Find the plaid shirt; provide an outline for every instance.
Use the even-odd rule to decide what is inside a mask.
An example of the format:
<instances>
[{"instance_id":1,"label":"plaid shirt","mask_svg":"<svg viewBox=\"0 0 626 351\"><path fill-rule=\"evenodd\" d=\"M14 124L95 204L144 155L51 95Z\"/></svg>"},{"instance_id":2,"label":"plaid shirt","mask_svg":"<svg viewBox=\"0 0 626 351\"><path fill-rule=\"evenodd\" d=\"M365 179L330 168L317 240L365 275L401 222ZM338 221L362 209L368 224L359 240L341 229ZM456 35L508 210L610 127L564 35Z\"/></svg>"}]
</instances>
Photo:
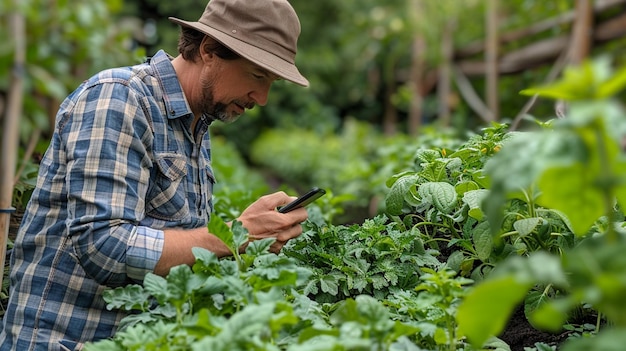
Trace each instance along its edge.
<instances>
[{"instance_id":1,"label":"plaid shirt","mask_svg":"<svg viewBox=\"0 0 626 351\"><path fill-rule=\"evenodd\" d=\"M0 350L78 350L84 342L111 337L124 313L119 311L108 311L101 294L105 289L143 281L144 275L153 270L161 255L164 238L162 229L171 227L192 228L206 226L212 208L211 197L214 177L210 165L209 123L206 117L202 118L194 132L190 132L193 117L167 53L160 51L148 62L137 66L106 70L86 81L63 102L57 115L51 144L41 163L37 186L27 207L11 257L10 298L0 335Z\"/></svg>"}]
</instances>

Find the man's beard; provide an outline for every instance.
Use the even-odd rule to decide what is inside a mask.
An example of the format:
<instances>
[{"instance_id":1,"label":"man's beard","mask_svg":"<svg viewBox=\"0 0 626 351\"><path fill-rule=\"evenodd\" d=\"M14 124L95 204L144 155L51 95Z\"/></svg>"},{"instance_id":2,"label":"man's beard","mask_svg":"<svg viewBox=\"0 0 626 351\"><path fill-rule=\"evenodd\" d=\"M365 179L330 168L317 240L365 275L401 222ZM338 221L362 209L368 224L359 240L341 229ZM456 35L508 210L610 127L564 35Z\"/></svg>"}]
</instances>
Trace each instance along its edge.
<instances>
[{"instance_id":1,"label":"man's beard","mask_svg":"<svg viewBox=\"0 0 626 351\"><path fill-rule=\"evenodd\" d=\"M214 80L209 78L203 78L201 82L202 86L202 104L201 109L202 113L211 116L214 120L218 120L224 123L232 123L238 119L239 115L229 115L226 110L228 105L221 103L215 103L213 94Z\"/></svg>"}]
</instances>

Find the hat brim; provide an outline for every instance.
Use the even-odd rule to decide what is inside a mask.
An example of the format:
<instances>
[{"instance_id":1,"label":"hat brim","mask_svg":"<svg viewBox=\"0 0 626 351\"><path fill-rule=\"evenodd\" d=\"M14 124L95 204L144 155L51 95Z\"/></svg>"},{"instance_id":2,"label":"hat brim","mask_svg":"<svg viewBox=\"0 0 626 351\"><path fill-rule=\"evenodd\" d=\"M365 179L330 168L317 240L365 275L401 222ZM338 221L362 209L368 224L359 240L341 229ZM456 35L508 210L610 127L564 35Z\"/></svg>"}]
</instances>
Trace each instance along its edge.
<instances>
[{"instance_id":1,"label":"hat brim","mask_svg":"<svg viewBox=\"0 0 626 351\"><path fill-rule=\"evenodd\" d=\"M186 21L173 17L169 17L169 20L179 25L195 29L212 37L244 58L271 72L284 79L305 87L309 87L309 82L299 71L295 65L273 54L231 36L223 32L201 23L197 22Z\"/></svg>"}]
</instances>

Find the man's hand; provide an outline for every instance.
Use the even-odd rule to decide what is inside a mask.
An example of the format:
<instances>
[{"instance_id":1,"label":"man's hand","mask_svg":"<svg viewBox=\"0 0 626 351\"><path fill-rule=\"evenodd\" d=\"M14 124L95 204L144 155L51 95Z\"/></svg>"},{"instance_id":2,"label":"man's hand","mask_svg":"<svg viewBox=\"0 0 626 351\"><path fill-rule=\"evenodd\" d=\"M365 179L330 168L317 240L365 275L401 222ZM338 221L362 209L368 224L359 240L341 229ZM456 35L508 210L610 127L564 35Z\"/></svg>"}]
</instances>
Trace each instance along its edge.
<instances>
[{"instance_id":1,"label":"man's hand","mask_svg":"<svg viewBox=\"0 0 626 351\"><path fill-rule=\"evenodd\" d=\"M287 241L300 235L303 231L300 223L308 218L307 212L303 207L284 214L276 211L277 207L284 205L296 199L282 192L278 192L260 198L247 208L238 219L248 231L250 241L271 237L277 239L270 248L271 252L278 253ZM192 229L164 229L164 245L162 254L154 270L155 273L163 276L167 275L171 267L181 264L192 264L196 261L191 251L191 247L202 247L214 252L219 258L230 254L229 249L214 235L208 232L207 227ZM240 250L245 250L245 244Z\"/></svg>"},{"instance_id":2,"label":"man's hand","mask_svg":"<svg viewBox=\"0 0 626 351\"><path fill-rule=\"evenodd\" d=\"M276 239L275 243L269 248L271 252L278 253L287 241L298 236L302 233L302 228L300 224L309 217L305 208L299 208L287 213L279 213L276 208L287 204L297 198L292 197L281 191L271 194L262 197L246 208L238 219L248 231L250 241L271 237Z\"/></svg>"}]
</instances>

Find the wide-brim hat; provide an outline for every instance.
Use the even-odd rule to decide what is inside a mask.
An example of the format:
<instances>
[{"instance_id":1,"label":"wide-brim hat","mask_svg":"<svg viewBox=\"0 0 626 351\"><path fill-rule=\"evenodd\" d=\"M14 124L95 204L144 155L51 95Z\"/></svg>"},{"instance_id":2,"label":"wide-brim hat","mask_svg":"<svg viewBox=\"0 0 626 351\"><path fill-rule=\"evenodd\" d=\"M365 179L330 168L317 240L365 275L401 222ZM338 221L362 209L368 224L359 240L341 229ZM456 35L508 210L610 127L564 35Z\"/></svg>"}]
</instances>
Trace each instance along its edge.
<instances>
[{"instance_id":1,"label":"wide-brim hat","mask_svg":"<svg viewBox=\"0 0 626 351\"><path fill-rule=\"evenodd\" d=\"M287 0L210 0L205 9L200 19L196 22L185 21L171 16L169 20L182 26L195 29L210 36L241 56L284 79L305 87L309 85L308 81L299 71L295 64L295 58L297 50L297 41L301 29L299 20L295 11Z\"/></svg>"}]
</instances>

